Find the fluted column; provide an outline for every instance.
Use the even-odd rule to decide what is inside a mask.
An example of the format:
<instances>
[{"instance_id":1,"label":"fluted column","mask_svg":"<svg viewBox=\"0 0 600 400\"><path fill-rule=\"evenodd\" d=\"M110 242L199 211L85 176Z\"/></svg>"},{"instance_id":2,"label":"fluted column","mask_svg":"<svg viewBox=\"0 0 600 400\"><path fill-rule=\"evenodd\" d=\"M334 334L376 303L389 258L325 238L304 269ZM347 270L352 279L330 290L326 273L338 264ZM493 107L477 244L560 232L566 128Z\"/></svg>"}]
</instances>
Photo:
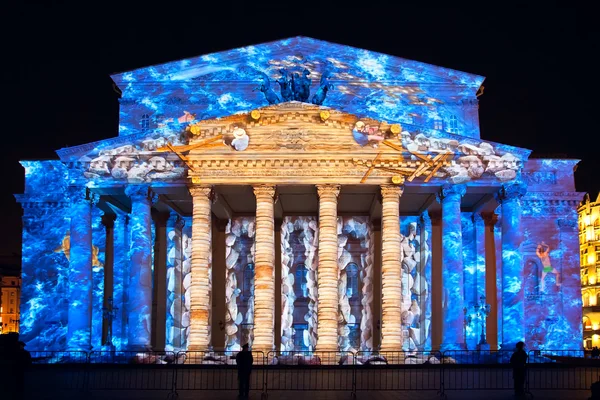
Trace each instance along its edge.
<instances>
[{"instance_id":1,"label":"fluted column","mask_svg":"<svg viewBox=\"0 0 600 400\"><path fill-rule=\"evenodd\" d=\"M524 341L524 309L523 262L520 247L523 237L521 229L521 218L522 212L521 199L526 192L525 185L518 183L503 186L495 197L501 205L502 237L501 241L502 253L502 338L501 348L505 350L512 350L518 341Z\"/></svg>"},{"instance_id":2,"label":"fluted column","mask_svg":"<svg viewBox=\"0 0 600 400\"><path fill-rule=\"evenodd\" d=\"M259 185L254 187L254 192L256 199L255 263L254 318L254 331L253 350L266 352L274 350L274 315L275 291L274 260L275 256L274 237L274 199L275 187L268 185Z\"/></svg>"},{"instance_id":3,"label":"fluted column","mask_svg":"<svg viewBox=\"0 0 600 400\"><path fill-rule=\"evenodd\" d=\"M445 185L438 194L438 200L442 206L442 288L443 292L442 311L442 350L457 350L465 348L464 325L464 272L462 242L461 199L466 192L466 185Z\"/></svg>"},{"instance_id":4,"label":"fluted column","mask_svg":"<svg viewBox=\"0 0 600 400\"><path fill-rule=\"evenodd\" d=\"M317 274L318 297L317 326L318 339L316 347L316 351L336 351L338 347L338 333L337 329L338 323L338 269L337 200L340 190L340 185L317 185L319 200L319 260Z\"/></svg>"},{"instance_id":5,"label":"fluted column","mask_svg":"<svg viewBox=\"0 0 600 400\"><path fill-rule=\"evenodd\" d=\"M91 349L92 306L92 212L91 193L85 188L74 188L70 197L72 204L71 211L70 232L69 269L68 277L69 281L69 297L67 339L68 349L72 351L85 351Z\"/></svg>"},{"instance_id":6,"label":"fluted column","mask_svg":"<svg viewBox=\"0 0 600 400\"><path fill-rule=\"evenodd\" d=\"M403 340L401 315L402 297L402 272L401 263L399 203L404 188L394 185L381 185L382 203L382 299L381 351L397 351L402 350Z\"/></svg>"},{"instance_id":7,"label":"fluted column","mask_svg":"<svg viewBox=\"0 0 600 400\"><path fill-rule=\"evenodd\" d=\"M131 199L130 241L129 254L130 261L128 293L128 349L135 351L151 350L152 287L152 244L151 221L152 193L147 185L131 185L126 187L125 192Z\"/></svg>"},{"instance_id":8,"label":"fluted column","mask_svg":"<svg viewBox=\"0 0 600 400\"><path fill-rule=\"evenodd\" d=\"M210 329L211 305L211 241L212 237L211 222L211 200L212 186L193 185L189 189L193 199L192 236L192 255L190 295L191 300L190 317L190 332L188 338L188 350L195 351L210 349L211 341Z\"/></svg>"}]
</instances>

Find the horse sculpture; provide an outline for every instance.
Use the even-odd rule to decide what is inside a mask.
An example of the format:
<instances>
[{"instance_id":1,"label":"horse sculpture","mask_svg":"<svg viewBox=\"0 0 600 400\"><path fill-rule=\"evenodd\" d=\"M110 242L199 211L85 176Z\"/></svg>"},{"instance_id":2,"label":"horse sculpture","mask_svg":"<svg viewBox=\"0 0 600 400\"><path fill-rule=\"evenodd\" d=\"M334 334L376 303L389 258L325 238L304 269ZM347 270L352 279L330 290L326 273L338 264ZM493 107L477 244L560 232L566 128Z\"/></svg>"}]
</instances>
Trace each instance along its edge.
<instances>
[{"instance_id":1,"label":"horse sculpture","mask_svg":"<svg viewBox=\"0 0 600 400\"><path fill-rule=\"evenodd\" d=\"M264 94L265 98L269 104L277 104L281 102L281 101L277 95L270 87L270 81L267 75L261 72L261 76L263 83L259 87L254 89L253 91L259 90Z\"/></svg>"},{"instance_id":2,"label":"horse sculpture","mask_svg":"<svg viewBox=\"0 0 600 400\"><path fill-rule=\"evenodd\" d=\"M324 101L329 90L333 89L333 85L328 82L328 79L330 75L330 71L325 71L322 75L319 88L313 96L311 100L312 104L318 105L322 105Z\"/></svg>"},{"instance_id":3,"label":"horse sculpture","mask_svg":"<svg viewBox=\"0 0 600 400\"><path fill-rule=\"evenodd\" d=\"M280 71L281 77L275 81L279 84L281 97L285 101L289 101L294 100L294 93L291 86L292 80L288 77L288 73L286 69L282 68Z\"/></svg>"}]
</instances>

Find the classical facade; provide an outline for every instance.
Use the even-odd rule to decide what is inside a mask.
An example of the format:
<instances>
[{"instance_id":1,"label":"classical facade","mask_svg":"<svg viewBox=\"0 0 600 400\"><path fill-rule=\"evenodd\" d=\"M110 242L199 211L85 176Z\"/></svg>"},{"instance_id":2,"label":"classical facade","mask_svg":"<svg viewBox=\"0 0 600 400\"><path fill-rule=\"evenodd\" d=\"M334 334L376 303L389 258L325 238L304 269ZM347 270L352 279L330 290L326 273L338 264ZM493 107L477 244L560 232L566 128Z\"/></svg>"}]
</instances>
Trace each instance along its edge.
<instances>
[{"instance_id":1,"label":"classical facade","mask_svg":"<svg viewBox=\"0 0 600 400\"><path fill-rule=\"evenodd\" d=\"M483 140L479 132L477 104L483 77L304 37L298 37L144 68L112 76L121 97L118 137L58 150L56 161L25 161L25 193L16 196L23 207L23 284L21 332L30 349L219 349L236 350L246 341L256 350L354 351L483 348L512 348L517 341L526 340L530 348L580 349L582 328L577 220L577 205L582 196L574 190L573 172L578 160L530 159L530 150Z\"/></svg>"},{"instance_id":2,"label":"classical facade","mask_svg":"<svg viewBox=\"0 0 600 400\"><path fill-rule=\"evenodd\" d=\"M583 337L585 349L590 349L594 347L600 347L600 301L600 279L600 193L595 201L591 201L588 194L578 208L579 220L579 234L581 266L582 299L583 307Z\"/></svg>"}]
</instances>

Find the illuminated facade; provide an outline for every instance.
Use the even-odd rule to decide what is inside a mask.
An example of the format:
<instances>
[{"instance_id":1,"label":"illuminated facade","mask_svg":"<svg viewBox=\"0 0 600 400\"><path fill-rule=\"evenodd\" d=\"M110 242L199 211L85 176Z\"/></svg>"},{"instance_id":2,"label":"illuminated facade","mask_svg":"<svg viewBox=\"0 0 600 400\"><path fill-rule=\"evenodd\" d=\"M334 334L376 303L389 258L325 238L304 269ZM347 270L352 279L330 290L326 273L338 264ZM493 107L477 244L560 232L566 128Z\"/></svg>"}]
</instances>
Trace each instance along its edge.
<instances>
[{"instance_id":1,"label":"illuminated facade","mask_svg":"<svg viewBox=\"0 0 600 400\"><path fill-rule=\"evenodd\" d=\"M150 67L112 76L121 93L119 135L115 138L58 150L58 161L25 161L25 193L16 197L23 207L23 267L22 336L30 349L235 349L248 340L255 350L354 350L475 349L482 339L482 330L492 348L513 346L518 340L526 340L530 348L581 349L581 302L576 208L581 195L574 191L573 171L577 160L529 159L530 150L480 139L477 98L484 77L303 37L298 37ZM483 295L490 306L487 324L475 310Z\"/></svg>"},{"instance_id":2,"label":"illuminated facade","mask_svg":"<svg viewBox=\"0 0 600 400\"><path fill-rule=\"evenodd\" d=\"M19 332L21 284L21 278L17 276L0 276L0 334L3 334L11 332Z\"/></svg>"},{"instance_id":3,"label":"illuminated facade","mask_svg":"<svg viewBox=\"0 0 600 400\"><path fill-rule=\"evenodd\" d=\"M597 346L600 347L600 301L600 275L600 193L595 201L591 201L588 194L578 208L579 220L579 230L582 290L584 347L590 349Z\"/></svg>"}]
</instances>

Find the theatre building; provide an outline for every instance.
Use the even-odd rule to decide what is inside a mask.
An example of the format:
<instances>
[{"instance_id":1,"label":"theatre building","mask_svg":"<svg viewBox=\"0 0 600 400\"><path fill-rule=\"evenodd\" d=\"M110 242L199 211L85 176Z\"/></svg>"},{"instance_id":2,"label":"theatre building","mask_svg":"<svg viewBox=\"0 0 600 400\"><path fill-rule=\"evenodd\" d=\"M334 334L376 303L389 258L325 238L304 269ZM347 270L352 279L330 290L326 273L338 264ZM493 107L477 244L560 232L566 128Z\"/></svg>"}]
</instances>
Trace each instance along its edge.
<instances>
[{"instance_id":1,"label":"theatre building","mask_svg":"<svg viewBox=\"0 0 600 400\"><path fill-rule=\"evenodd\" d=\"M297 37L114 74L115 89L120 93L120 119L117 137L85 144L86 126L81 127L81 145L56 150L57 160L24 161L25 191L15 196L23 208L22 288L20 330L29 350L238 350L244 342L261 351L350 351L512 348L523 339L530 349L582 349L582 315L577 206L583 194L575 192L573 175L578 159L531 159L531 150L485 140L478 127L478 101L484 77L306 37Z\"/></svg>"}]
</instances>

